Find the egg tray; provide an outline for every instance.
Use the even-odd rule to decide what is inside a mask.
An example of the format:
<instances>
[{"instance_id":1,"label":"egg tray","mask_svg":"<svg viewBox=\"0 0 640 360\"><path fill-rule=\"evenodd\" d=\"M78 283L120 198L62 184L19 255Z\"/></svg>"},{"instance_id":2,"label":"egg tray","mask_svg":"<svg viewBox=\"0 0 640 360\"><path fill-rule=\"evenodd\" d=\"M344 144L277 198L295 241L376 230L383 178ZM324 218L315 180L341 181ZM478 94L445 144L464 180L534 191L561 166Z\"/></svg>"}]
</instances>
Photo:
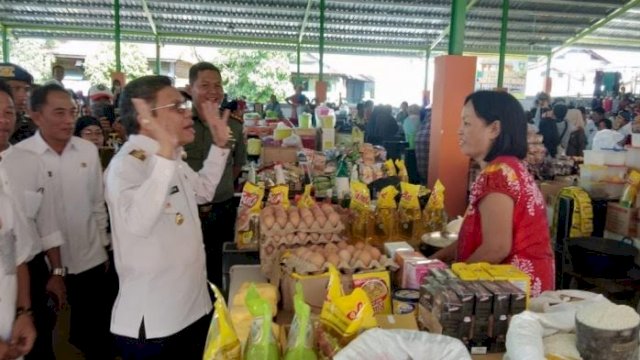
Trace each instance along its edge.
<instances>
[{"instance_id":1,"label":"egg tray","mask_svg":"<svg viewBox=\"0 0 640 360\"><path fill-rule=\"evenodd\" d=\"M331 242L336 243L346 239L335 233L314 233L296 232L283 235L264 235L261 242L265 244L272 244L276 246L283 244L289 247L298 245L315 244L325 244Z\"/></svg>"},{"instance_id":2,"label":"egg tray","mask_svg":"<svg viewBox=\"0 0 640 360\"><path fill-rule=\"evenodd\" d=\"M341 236L333 234L335 235L331 237L331 241L322 240L317 242L297 243L298 244L277 243L272 237L262 236L260 243L260 261L262 270L265 275L270 274L273 267L275 265L279 266L281 256L284 251L296 248L304 247L300 245L318 244L317 245L330 243L336 243L347 240Z\"/></svg>"},{"instance_id":3,"label":"egg tray","mask_svg":"<svg viewBox=\"0 0 640 360\"><path fill-rule=\"evenodd\" d=\"M399 267L397 263L396 263L385 255L381 255L378 260L372 260L367 267L358 259L356 260L352 259L348 262L341 260L335 267L345 274L352 274L360 271L383 270L396 271ZM288 273L296 273L302 275L311 275L324 273L328 271L330 263L326 261L319 267L309 262L309 261L292 254L283 259L281 264Z\"/></svg>"},{"instance_id":4,"label":"egg tray","mask_svg":"<svg viewBox=\"0 0 640 360\"><path fill-rule=\"evenodd\" d=\"M280 236L298 232L299 233L308 233L331 234L340 234L345 228L344 224L340 221L337 225L333 225L327 221L323 227L319 225L317 221L314 221L311 226L307 226L302 220L298 227L294 227L291 223L287 223L285 227L281 227L277 222L273 224L272 228L267 229L263 222L261 225L261 233L268 236L280 235Z\"/></svg>"}]
</instances>

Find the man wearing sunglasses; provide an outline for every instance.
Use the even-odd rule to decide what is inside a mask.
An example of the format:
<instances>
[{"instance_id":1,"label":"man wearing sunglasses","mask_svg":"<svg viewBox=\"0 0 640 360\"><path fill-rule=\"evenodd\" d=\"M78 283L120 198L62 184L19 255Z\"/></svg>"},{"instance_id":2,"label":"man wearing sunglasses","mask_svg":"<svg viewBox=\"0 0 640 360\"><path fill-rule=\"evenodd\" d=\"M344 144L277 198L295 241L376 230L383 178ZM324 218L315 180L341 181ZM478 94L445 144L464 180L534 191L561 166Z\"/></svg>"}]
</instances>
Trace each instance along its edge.
<instances>
[{"instance_id":1,"label":"man wearing sunglasses","mask_svg":"<svg viewBox=\"0 0 640 360\"><path fill-rule=\"evenodd\" d=\"M212 306L207 287L205 256L197 204L210 201L220 182L228 156L229 130L227 126L228 112L221 116L218 102L208 101L202 104L199 115L207 122L213 143L210 147L202 168L197 174L182 159L182 147L194 140L192 113L181 93L173 87L170 78L163 76L144 76L128 83L121 94L121 121L129 136L127 141L112 160L105 173L106 197L110 212L115 263L120 282L119 293L114 305L111 327L123 359L202 359Z\"/></svg>"}]
</instances>

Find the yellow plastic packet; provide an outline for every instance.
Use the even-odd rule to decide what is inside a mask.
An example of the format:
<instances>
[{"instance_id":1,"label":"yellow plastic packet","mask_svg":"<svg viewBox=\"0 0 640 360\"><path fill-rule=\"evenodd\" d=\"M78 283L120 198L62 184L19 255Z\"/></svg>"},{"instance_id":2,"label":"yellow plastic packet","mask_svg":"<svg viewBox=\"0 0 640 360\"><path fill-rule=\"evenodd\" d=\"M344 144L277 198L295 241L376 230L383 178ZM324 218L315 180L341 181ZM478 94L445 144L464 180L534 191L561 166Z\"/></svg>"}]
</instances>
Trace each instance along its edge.
<instances>
[{"instance_id":1,"label":"yellow plastic packet","mask_svg":"<svg viewBox=\"0 0 640 360\"><path fill-rule=\"evenodd\" d=\"M207 336L203 360L241 360L241 345L231 322L228 309L224 297L215 285L209 284L215 295L216 300L214 304L214 312Z\"/></svg>"},{"instance_id":2,"label":"yellow plastic packet","mask_svg":"<svg viewBox=\"0 0 640 360\"><path fill-rule=\"evenodd\" d=\"M250 213L259 213L262 208L262 201L264 196L265 190L263 186L259 186L249 182L244 185L239 207L248 209Z\"/></svg>"},{"instance_id":3,"label":"yellow plastic packet","mask_svg":"<svg viewBox=\"0 0 640 360\"><path fill-rule=\"evenodd\" d=\"M368 242L373 239L375 223L371 209L371 201L369 189L366 184L356 181L351 182L351 195L350 208L353 216L353 220L351 223L351 240Z\"/></svg>"},{"instance_id":4,"label":"yellow plastic packet","mask_svg":"<svg viewBox=\"0 0 640 360\"><path fill-rule=\"evenodd\" d=\"M375 237L378 243L380 243L375 245L381 245L385 242L393 239L397 232L397 228L398 224L397 219L397 204L395 198L398 193L398 191L395 186L390 185L382 189L378 195L377 205L375 213Z\"/></svg>"},{"instance_id":5,"label":"yellow plastic packet","mask_svg":"<svg viewBox=\"0 0 640 360\"><path fill-rule=\"evenodd\" d=\"M409 182L409 179L407 169L405 163L405 161L400 159L396 159L395 162L395 166L396 166L398 170L397 174L400 179L401 182Z\"/></svg>"},{"instance_id":6,"label":"yellow plastic packet","mask_svg":"<svg viewBox=\"0 0 640 360\"><path fill-rule=\"evenodd\" d=\"M419 201L418 197L420 189L420 185L415 185L404 182L401 182L401 196L399 204L399 208L397 212L398 216L398 234L400 239L408 242L417 249L419 243L419 239L421 235L421 230L420 223L422 215L421 214Z\"/></svg>"},{"instance_id":7,"label":"yellow plastic packet","mask_svg":"<svg viewBox=\"0 0 640 360\"><path fill-rule=\"evenodd\" d=\"M631 170L628 177L627 183L624 189L622 196L620 200L620 205L627 208L632 208L636 200L637 195L638 191L638 187L640 184L640 172L635 170Z\"/></svg>"},{"instance_id":8,"label":"yellow plastic packet","mask_svg":"<svg viewBox=\"0 0 640 360\"><path fill-rule=\"evenodd\" d=\"M384 166L387 176L396 176L398 175L394 164L392 159L387 159L389 160L385 161Z\"/></svg>"},{"instance_id":9,"label":"yellow plastic packet","mask_svg":"<svg viewBox=\"0 0 640 360\"><path fill-rule=\"evenodd\" d=\"M424 225L424 229L426 233L438 231L445 231L448 220L444 204L444 193L445 189L441 182L438 179L435 184L431 195L423 212Z\"/></svg>"},{"instance_id":10,"label":"yellow plastic packet","mask_svg":"<svg viewBox=\"0 0 640 360\"><path fill-rule=\"evenodd\" d=\"M304 192L298 202L297 205L298 208L305 208L309 209L316 205L316 201L315 200L311 195L312 185L308 183L305 187Z\"/></svg>"},{"instance_id":11,"label":"yellow plastic packet","mask_svg":"<svg viewBox=\"0 0 640 360\"><path fill-rule=\"evenodd\" d=\"M290 205L288 194L289 194L289 186L285 185L276 185L270 189L267 201L269 205L281 205L284 209L288 209Z\"/></svg>"},{"instance_id":12,"label":"yellow plastic packet","mask_svg":"<svg viewBox=\"0 0 640 360\"><path fill-rule=\"evenodd\" d=\"M340 273L333 265L329 265L329 275L330 277L327 292L327 298L323 305L320 316L320 324L319 339L320 349L325 356L331 357L363 331L377 326L371 301L365 291L361 288L357 288L349 295L345 295L342 288Z\"/></svg>"}]
</instances>

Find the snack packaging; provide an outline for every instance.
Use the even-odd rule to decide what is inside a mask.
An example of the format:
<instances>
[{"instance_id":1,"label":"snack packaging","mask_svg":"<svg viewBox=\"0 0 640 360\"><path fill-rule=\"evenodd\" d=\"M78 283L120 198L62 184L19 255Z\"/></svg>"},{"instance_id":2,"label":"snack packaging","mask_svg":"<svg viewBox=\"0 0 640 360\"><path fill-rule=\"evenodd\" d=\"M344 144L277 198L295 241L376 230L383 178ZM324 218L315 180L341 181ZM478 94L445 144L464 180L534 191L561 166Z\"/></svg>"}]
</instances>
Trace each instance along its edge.
<instances>
[{"instance_id":1,"label":"snack packaging","mask_svg":"<svg viewBox=\"0 0 640 360\"><path fill-rule=\"evenodd\" d=\"M311 194L312 186L311 184L306 184L305 187L304 192L301 197L297 204L298 209L299 208L308 208L306 209L312 208L315 204L316 206L316 202L315 200Z\"/></svg>"},{"instance_id":2,"label":"snack packaging","mask_svg":"<svg viewBox=\"0 0 640 360\"><path fill-rule=\"evenodd\" d=\"M279 346L272 328L272 312L270 304L262 298L254 285L252 285L247 292L246 299L245 298L247 308L253 317L251 331L245 347L244 358L254 360L280 360L280 355Z\"/></svg>"},{"instance_id":3,"label":"snack packaging","mask_svg":"<svg viewBox=\"0 0 640 360\"><path fill-rule=\"evenodd\" d=\"M445 231L447 223L447 216L444 205L444 193L445 189L440 180L437 180L434 186L432 193L423 212L424 226L424 231L427 233L438 231Z\"/></svg>"},{"instance_id":4,"label":"snack packaging","mask_svg":"<svg viewBox=\"0 0 640 360\"><path fill-rule=\"evenodd\" d=\"M289 191L289 186L285 185L276 185L270 189L267 202L270 205L280 205L286 209L290 206L289 197L288 199Z\"/></svg>"},{"instance_id":5,"label":"snack packaging","mask_svg":"<svg viewBox=\"0 0 640 360\"><path fill-rule=\"evenodd\" d=\"M375 239L378 244L375 245L380 245L388 241L393 240L397 232L398 221L397 220L397 206L395 198L399 191L395 187L390 185L382 189L378 195L377 205L375 213Z\"/></svg>"},{"instance_id":6,"label":"snack packaging","mask_svg":"<svg viewBox=\"0 0 640 360\"><path fill-rule=\"evenodd\" d=\"M422 216L418 198L420 186L411 184L405 182L401 182L401 196L399 204L398 215L398 238L407 242L415 248L418 248L422 230L420 224Z\"/></svg>"},{"instance_id":7,"label":"snack packaging","mask_svg":"<svg viewBox=\"0 0 640 360\"><path fill-rule=\"evenodd\" d=\"M368 242L373 239L375 223L371 208L371 202L369 188L364 184L360 182L351 182L351 196L350 207L353 216L353 220L351 223L351 235L352 241L361 241Z\"/></svg>"},{"instance_id":8,"label":"snack packaging","mask_svg":"<svg viewBox=\"0 0 640 360\"><path fill-rule=\"evenodd\" d=\"M228 309L224 297L215 285L209 284L215 295L214 312L207 336L203 360L241 360L241 345L231 322Z\"/></svg>"},{"instance_id":9,"label":"snack packaging","mask_svg":"<svg viewBox=\"0 0 640 360\"><path fill-rule=\"evenodd\" d=\"M296 284L296 292L294 296L294 306L295 314L291 326L288 339L287 349L285 353L284 360L315 360L317 357L315 349L313 326L311 321L310 306L305 303L302 284L298 282Z\"/></svg>"}]
</instances>

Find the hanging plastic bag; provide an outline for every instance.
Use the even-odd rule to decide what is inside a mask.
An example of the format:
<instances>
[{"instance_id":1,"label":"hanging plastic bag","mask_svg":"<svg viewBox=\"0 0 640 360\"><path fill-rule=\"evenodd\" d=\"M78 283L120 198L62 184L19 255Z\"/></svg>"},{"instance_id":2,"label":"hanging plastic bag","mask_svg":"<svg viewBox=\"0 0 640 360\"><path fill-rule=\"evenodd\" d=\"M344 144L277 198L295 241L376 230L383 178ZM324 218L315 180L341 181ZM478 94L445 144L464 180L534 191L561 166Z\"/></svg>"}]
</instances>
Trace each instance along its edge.
<instances>
[{"instance_id":1,"label":"hanging plastic bag","mask_svg":"<svg viewBox=\"0 0 640 360\"><path fill-rule=\"evenodd\" d=\"M251 331L244 352L244 359L251 360L280 360L280 354L279 347L272 328L272 312L271 305L261 297L254 284L252 284L248 291L245 299L247 308L253 317Z\"/></svg>"},{"instance_id":2,"label":"hanging plastic bag","mask_svg":"<svg viewBox=\"0 0 640 360\"><path fill-rule=\"evenodd\" d=\"M286 352L283 360L316 360L317 356L315 350L313 326L310 316L310 306L305 303L302 285L299 281L296 285L296 292L294 296L294 305L295 315L291 325Z\"/></svg>"},{"instance_id":3,"label":"hanging plastic bag","mask_svg":"<svg viewBox=\"0 0 640 360\"><path fill-rule=\"evenodd\" d=\"M214 312L208 333L204 351L203 360L241 360L241 345L231 322L228 309L224 297L215 285L209 284L215 295Z\"/></svg>"}]
</instances>

